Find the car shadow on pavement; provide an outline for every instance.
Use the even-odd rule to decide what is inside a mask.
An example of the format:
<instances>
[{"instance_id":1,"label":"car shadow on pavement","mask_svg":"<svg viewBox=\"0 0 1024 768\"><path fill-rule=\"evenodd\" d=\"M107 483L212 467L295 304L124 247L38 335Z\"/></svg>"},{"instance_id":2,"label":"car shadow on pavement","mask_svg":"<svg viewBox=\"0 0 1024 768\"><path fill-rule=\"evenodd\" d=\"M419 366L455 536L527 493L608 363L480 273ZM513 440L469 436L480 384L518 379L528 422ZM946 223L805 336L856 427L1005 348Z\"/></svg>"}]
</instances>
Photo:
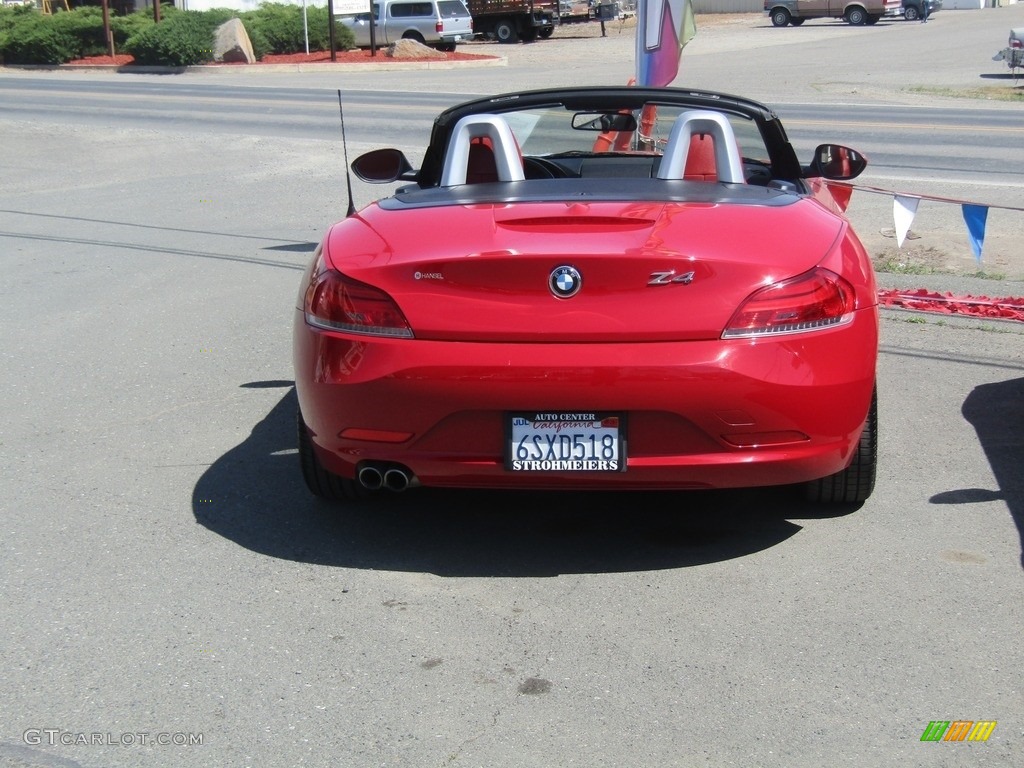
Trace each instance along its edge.
<instances>
[{"instance_id":1,"label":"car shadow on pavement","mask_svg":"<svg viewBox=\"0 0 1024 768\"><path fill-rule=\"evenodd\" d=\"M1022 539L1022 554L1021 563L1024 568L1024 377L1000 382L980 385L972 390L962 405L962 415L974 428L995 476L998 490L970 488L947 491L931 497L930 502L937 504L961 504L1002 499L1006 504Z\"/></svg>"},{"instance_id":2,"label":"car shadow on pavement","mask_svg":"<svg viewBox=\"0 0 1024 768\"><path fill-rule=\"evenodd\" d=\"M242 442L212 463L195 484L192 501L197 523L249 550L280 559L351 568L431 573L443 576L539 577L571 573L622 572L687 567L742 557L782 543L802 529L786 518L809 519L849 513L854 507L827 510L795 500L790 488L732 491L584 493L499 492L416 489L399 494L384 493L369 503L333 505L311 497L302 480L296 453L295 415L297 400L292 382L253 382L244 388L288 387L288 391Z\"/></svg>"}]
</instances>

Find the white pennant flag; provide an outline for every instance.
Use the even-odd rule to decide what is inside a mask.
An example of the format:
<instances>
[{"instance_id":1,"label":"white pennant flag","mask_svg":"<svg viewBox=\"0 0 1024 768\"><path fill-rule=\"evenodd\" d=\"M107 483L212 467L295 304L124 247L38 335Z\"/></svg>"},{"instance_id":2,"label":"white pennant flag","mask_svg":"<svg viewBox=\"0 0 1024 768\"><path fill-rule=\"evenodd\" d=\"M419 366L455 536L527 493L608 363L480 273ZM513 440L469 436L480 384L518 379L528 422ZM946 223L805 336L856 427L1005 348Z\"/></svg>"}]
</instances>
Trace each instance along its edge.
<instances>
[{"instance_id":1,"label":"white pennant flag","mask_svg":"<svg viewBox=\"0 0 1024 768\"><path fill-rule=\"evenodd\" d=\"M921 198L898 195L894 197L893 210L893 214L898 248L900 248L909 231L917 210Z\"/></svg>"}]
</instances>

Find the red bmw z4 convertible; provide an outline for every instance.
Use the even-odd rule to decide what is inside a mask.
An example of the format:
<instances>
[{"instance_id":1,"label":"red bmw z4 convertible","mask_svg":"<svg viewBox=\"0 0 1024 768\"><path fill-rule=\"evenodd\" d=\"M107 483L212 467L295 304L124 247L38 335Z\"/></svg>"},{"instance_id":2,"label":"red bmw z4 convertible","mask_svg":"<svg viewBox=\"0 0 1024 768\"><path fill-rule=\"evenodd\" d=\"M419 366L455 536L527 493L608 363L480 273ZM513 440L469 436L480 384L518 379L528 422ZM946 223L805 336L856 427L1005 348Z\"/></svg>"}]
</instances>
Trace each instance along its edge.
<instances>
[{"instance_id":1,"label":"red bmw z4 convertible","mask_svg":"<svg viewBox=\"0 0 1024 768\"><path fill-rule=\"evenodd\" d=\"M874 487L877 445L876 378L878 315L875 280L868 256L842 212L845 206L828 181L852 180L867 164L860 152L836 144L821 144L807 166L800 163L777 116L766 106L736 96L671 88L593 87L512 93L460 104L437 116L421 167L414 169L399 149L379 149L356 158L351 168L363 181L406 184L330 227L302 280L295 311L294 358L301 468L309 489L323 498L348 499L414 487L568 489L703 489L801 484L814 502L864 502Z\"/></svg>"}]
</instances>

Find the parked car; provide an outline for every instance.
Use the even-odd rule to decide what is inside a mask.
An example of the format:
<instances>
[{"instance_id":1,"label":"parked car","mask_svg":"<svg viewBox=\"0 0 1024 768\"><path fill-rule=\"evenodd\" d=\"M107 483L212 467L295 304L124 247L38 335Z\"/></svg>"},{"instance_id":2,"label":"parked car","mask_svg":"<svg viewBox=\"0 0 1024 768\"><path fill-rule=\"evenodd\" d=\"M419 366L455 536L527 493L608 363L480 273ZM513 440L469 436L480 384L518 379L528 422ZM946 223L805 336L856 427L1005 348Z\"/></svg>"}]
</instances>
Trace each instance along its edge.
<instances>
[{"instance_id":1,"label":"parked car","mask_svg":"<svg viewBox=\"0 0 1024 768\"><path fill-rule=\"evenodd\" d=\"M1016 28L1010 30L1009 38L1007 47L993 56L993 61L1005 61L1010 69L1015 69L1024 66L1024 28Z\"/></svg>"},{"instance_id":2,"label":"parked car","mask_svg":"<svg viewBox=\"0 0 1024 768\"><path fill-rule=\"evenodd\" d=\"M927 3L928 13L929 16L942 9L942 0L902 0L902 12L905 19L909 21L914 21L918 20L922 17L925 3Z\"/></svg>"},{"instance_id":3,"label":"parked car","mask_svg":"<svg viewBox=\"0 0 1024 768\"><path fill-rule=\"evenodd\" d=\"M437 116L420 168L414 170L400 149L378 149L354 159L351 169L363 181L405 185L330 227L301 281L293 318L300 465L307 485L315 495L341 500L416 487L572 489L690 489L802 484L812 500L860 503L873 491L878 440L875 387L878 334L877 292L871 263L827 181L849 181L868 164L862 154L841 145L821 144L805 166L800 163L778 117L761 103L730 95L672 88L586 87L502 94L454 106Z\"/></svg>"},{"instance_id":4,"label":"parked car","mask_svg":"<svg viewBox=\"0 0 1024 768\"><path fill-rule=\"evenodd\" d=\"M468 9L462 0L384 0L373 4L373 16L375 23L375 44L382 46L389 45L400 39L412 39L444 51L453 51L458 43L473 39L473 22ZM357 47L371 47L370 12L353 15L338 16L337 20L352 29Z\"/></svg>"}]
</instances>

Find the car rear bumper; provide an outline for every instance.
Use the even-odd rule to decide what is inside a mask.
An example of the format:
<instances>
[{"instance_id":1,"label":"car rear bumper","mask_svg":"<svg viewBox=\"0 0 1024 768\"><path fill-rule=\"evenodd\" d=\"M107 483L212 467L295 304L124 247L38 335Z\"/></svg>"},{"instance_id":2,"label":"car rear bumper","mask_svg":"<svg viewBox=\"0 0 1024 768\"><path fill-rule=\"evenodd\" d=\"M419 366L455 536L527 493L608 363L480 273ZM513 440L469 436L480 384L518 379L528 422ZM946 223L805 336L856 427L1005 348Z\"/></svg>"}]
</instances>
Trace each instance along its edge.
<instances>
[{"instance_id":1,"label":"car rear bumper","mask_svg":"<svg viewBox=\"0 0 1024 768\"><path fill-rule=\"evenodd\" d=\"M296 388L300 407L320 463L338 475L352 479L366 462L403 465L425 486L516 488L730 488L795 483L827 476L848 466L858 442L872 398L877 350L877 310L873 307L857 312L851 324L830 330L768 339L637 344L479 344L365 337L314 330L297 313L294 334ZM514 472L505 468L505 435L509 411L546 410L617 412L626 416L627 462L623 472Z\"/></svg>"}]
</instances>

